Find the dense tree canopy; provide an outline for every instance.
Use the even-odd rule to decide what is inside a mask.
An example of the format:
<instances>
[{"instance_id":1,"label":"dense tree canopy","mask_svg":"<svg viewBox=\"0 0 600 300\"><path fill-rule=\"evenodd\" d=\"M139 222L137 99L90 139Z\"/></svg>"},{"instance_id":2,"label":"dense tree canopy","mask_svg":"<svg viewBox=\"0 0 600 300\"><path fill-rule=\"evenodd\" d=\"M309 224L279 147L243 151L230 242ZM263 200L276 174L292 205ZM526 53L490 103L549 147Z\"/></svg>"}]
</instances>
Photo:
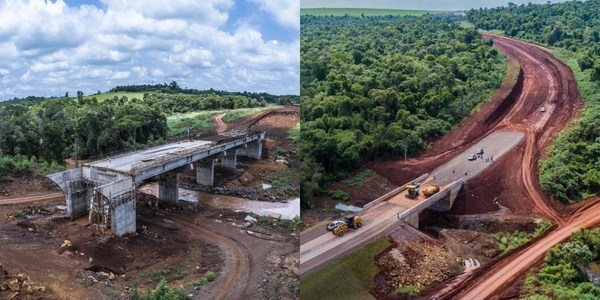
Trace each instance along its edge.
<instances>
[{"instance_id":1,"label":"dense tree canopy","mask_svg":"<svg viewBox=\"0 0 600 300\"><path fill-rule=\"evenodd\" d=\"M307 200L319 192L324 181L338 178L347 171L375 158L391 158L404 153L404 146L412 154L426 147L429 139L444 134L468 115L475 106L483 101L500 85L505 69L505 60L490 43L482 40L475 29L462 27L456 17L438 15L419 17L329 17L301 16L301 98L303 127L301 148L303 167L303 200Z\"/></svg>"},{"instance_id":2,"label":"dense tree canopy","mask_svg":"<svg viewBox=\"0 0 600 300\"><path fill-rule=\"evenodd\" d=\"M26 165L25 161L57 162L61 164L68 157L87 158L164 141L167 136L167 116L178 113L184 113L207 110L233 109L266 106L267 102L264 97L247 97L240 93L196 93L192 94L149 92L143 94L143 99L129 99L125 96L98 101L95 97L84 97L80 91L77 98L43 98L31 97L0 103L0 156L4 158L0 163L0 173L4 172L25 169L16 167ZM5 163L11 161L10 157L23 161L23 164ZM267 99L278 99L278 96L267 95ZM292 95L289 99L296 100Z\"/></svg>"},{"instance_id":3,"label":"dense tree canopy","mask_svg":"<svg viewBox=\"0 0 600 300\"><path fill-rule=\"evenodd\" d=\"M472 10L467 13L470 20L478 27L488 30L500 30L509 36L566 49L569 53L565 55L568 61L573 56L577 59L577 63L569 63L575 74L582 97L586 103L581 119L559 136L551 150L548 158L540 163L540 183L542 188L560 200L566 202L579 200L598 193L600 189L600 0L593 0L582 2L578 1L541 5L513 5L501 8Z\"/></svg>"}]
</instances>

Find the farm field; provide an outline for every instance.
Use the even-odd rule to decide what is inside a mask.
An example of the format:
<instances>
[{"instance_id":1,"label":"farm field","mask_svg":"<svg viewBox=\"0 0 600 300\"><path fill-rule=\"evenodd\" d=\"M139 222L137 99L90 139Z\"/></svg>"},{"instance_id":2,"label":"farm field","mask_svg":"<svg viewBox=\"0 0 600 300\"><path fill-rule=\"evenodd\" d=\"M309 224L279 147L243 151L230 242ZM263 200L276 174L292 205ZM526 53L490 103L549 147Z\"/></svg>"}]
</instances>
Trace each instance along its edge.
<instances>
[{"instance_id":1,"label":"farm field","mask_svg":"<svg viewBox=\"0 0 600 300\"><path fill-rule=\"evenodd\" d=\"M398 16L404 16L408 15L417 16L421 16L427 14L434 14L441 13L444 11L415 10L408 10L386 9L376 9L354 8L307 8L305 9L301 9L301 15L329 16L346 16L344 15L353 16L385 16L389 15Z\"/></svg>"}]
</instances>

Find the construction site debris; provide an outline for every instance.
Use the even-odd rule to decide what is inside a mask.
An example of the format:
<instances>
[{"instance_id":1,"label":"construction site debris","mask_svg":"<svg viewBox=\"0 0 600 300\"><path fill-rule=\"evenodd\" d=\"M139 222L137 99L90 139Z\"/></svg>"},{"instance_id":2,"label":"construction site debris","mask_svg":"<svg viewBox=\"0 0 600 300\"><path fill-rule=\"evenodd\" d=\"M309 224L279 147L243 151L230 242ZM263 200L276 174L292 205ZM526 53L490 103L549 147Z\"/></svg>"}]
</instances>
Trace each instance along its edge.
<instances>
[{"instance_id":1,"label":"construction site debris","mask_svg":"<svg viewBox=\"0 0 600 300\"><path fill-rule=\"evenodd\" d=\"M46 287L44 286L34 284L27 276L23 274L19 274L15 276L11 276L0 262L0 298L5 299L3 293L4 292L12 293L6 299L19 299L26 298L26 295L31 296L37 293L46 293ZM38 296L34 296L34 298L43 298L43 296L39 295Z\"/></svg>"},{"instance_id":2,"label":"construction site debris","mask_svg":"<svg viewBox=\"0 0 600 300\"><path fill-rule=\"evenodd\" d=\"M71 241L67 240L64 240L64 241L61 245L60 247L63 248L71 247L72 245Z\"/></svg>"},{"instance_id":3,"label":"construction site debris","mask_svg":"<svg viewBox=\"0 0 600 300\"><path fill-rule=\"evenodd\" d=\"M436 243L413 241L409 240L391 247L376 258L376 264L382 271L377 275L382 277L387 283L387 292L384 286L380 285L375 288L375 294L388 294L399 288L410 286L422 289L434 283L438 283L460 273L460 263L456 261L456 258L451 256L444 247Z\"/></svg>"}]
</instances>

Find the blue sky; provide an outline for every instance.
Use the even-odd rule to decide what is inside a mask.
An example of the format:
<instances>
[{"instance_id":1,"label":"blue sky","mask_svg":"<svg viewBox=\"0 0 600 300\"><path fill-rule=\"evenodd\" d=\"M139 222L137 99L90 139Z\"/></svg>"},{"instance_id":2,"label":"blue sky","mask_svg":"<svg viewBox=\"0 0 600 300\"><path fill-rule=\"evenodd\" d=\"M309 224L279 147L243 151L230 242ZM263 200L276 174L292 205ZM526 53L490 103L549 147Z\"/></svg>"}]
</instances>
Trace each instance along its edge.
<instances>
[{"instance_id":1,"label":"blue sky","mask_svg":"<svg viewBox=\"0 0 600 300\"><path fill-rule=\"evenodd\" d=\"M183 87L202 89L212 88L233 91L266 92L276 94L299 94L299 2L295 0L173 0L166 1L143 0L0 0L0 66L0 100L31 95L42 96L61 96L68 92L74 95L78 89L86 94L107 90L117 85L169 82L175 80Z\"/></svg>"},{"instance_id":2,"label":"blue sky","mask_svg":"<svg viewBox=\"0 0 600 300\"><path fill-rule=\"evenodd\" d=\"M301 8L308 8L332 7L347 8L353 7L362 8L377 8L400 9L423 10L467 10L472 8L505 6L510 2L517 4L526 4L530 2L536 4L545 4L549 0L464 0L460 1L454 0L301 0ZM563 2L566 0L551 0L552 3Z\"/></svg>"}]
</instances>

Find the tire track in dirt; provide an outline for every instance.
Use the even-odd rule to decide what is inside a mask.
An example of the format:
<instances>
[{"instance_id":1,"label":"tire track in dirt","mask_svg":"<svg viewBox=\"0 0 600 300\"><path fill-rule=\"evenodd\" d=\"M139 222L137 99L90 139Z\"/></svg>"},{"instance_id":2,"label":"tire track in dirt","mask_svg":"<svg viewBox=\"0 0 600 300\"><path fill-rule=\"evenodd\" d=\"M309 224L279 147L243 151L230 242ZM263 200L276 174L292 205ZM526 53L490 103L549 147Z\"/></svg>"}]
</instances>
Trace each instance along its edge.
<instances>
[{"instance_id":1,"label":"tire track in dirt","mask_svg":"<svg viewBox=\"0 0 600 300\"><path fill-rule=\"evenodd\" d=\"M217 133L221 133L227 131L227 127L228 127L223 121L223 117L227 114L225 113L221 113L212 117L212 121L214 125L214 129Z\"/></svg>"},{"instance_id":2,"label":"tire track in dirt","mask_svg":"<svg viewBox=\"0 0 600 300\"><path fill-rule=\"evenodd\" d=\"M25 196L21 197L13 198L0 199L0 206L7 205L12 205L30 203L42 201L57 200L64 200L64 194L60 193L52 193L50 194L39 195Z\"/></svg>"},{"instance_id":3,"label":"tire track in dirt","mask_svg":"<svg viewBox=\"0 0 600 300\"><path fill-rule=\"evenodd\" d=\"M198 224L198 218L191 222L182 217L175 216L171 216L171 218L186 226L180 226L195 237L217 245L222 249L225 254L226 265L220 276L221 284L216 285L219 290L213 299L242 299L247 293L247 285L252 267L252 262L249 250L241 243L232 238L213 231Z\"/></svg>"}]
</instances>

